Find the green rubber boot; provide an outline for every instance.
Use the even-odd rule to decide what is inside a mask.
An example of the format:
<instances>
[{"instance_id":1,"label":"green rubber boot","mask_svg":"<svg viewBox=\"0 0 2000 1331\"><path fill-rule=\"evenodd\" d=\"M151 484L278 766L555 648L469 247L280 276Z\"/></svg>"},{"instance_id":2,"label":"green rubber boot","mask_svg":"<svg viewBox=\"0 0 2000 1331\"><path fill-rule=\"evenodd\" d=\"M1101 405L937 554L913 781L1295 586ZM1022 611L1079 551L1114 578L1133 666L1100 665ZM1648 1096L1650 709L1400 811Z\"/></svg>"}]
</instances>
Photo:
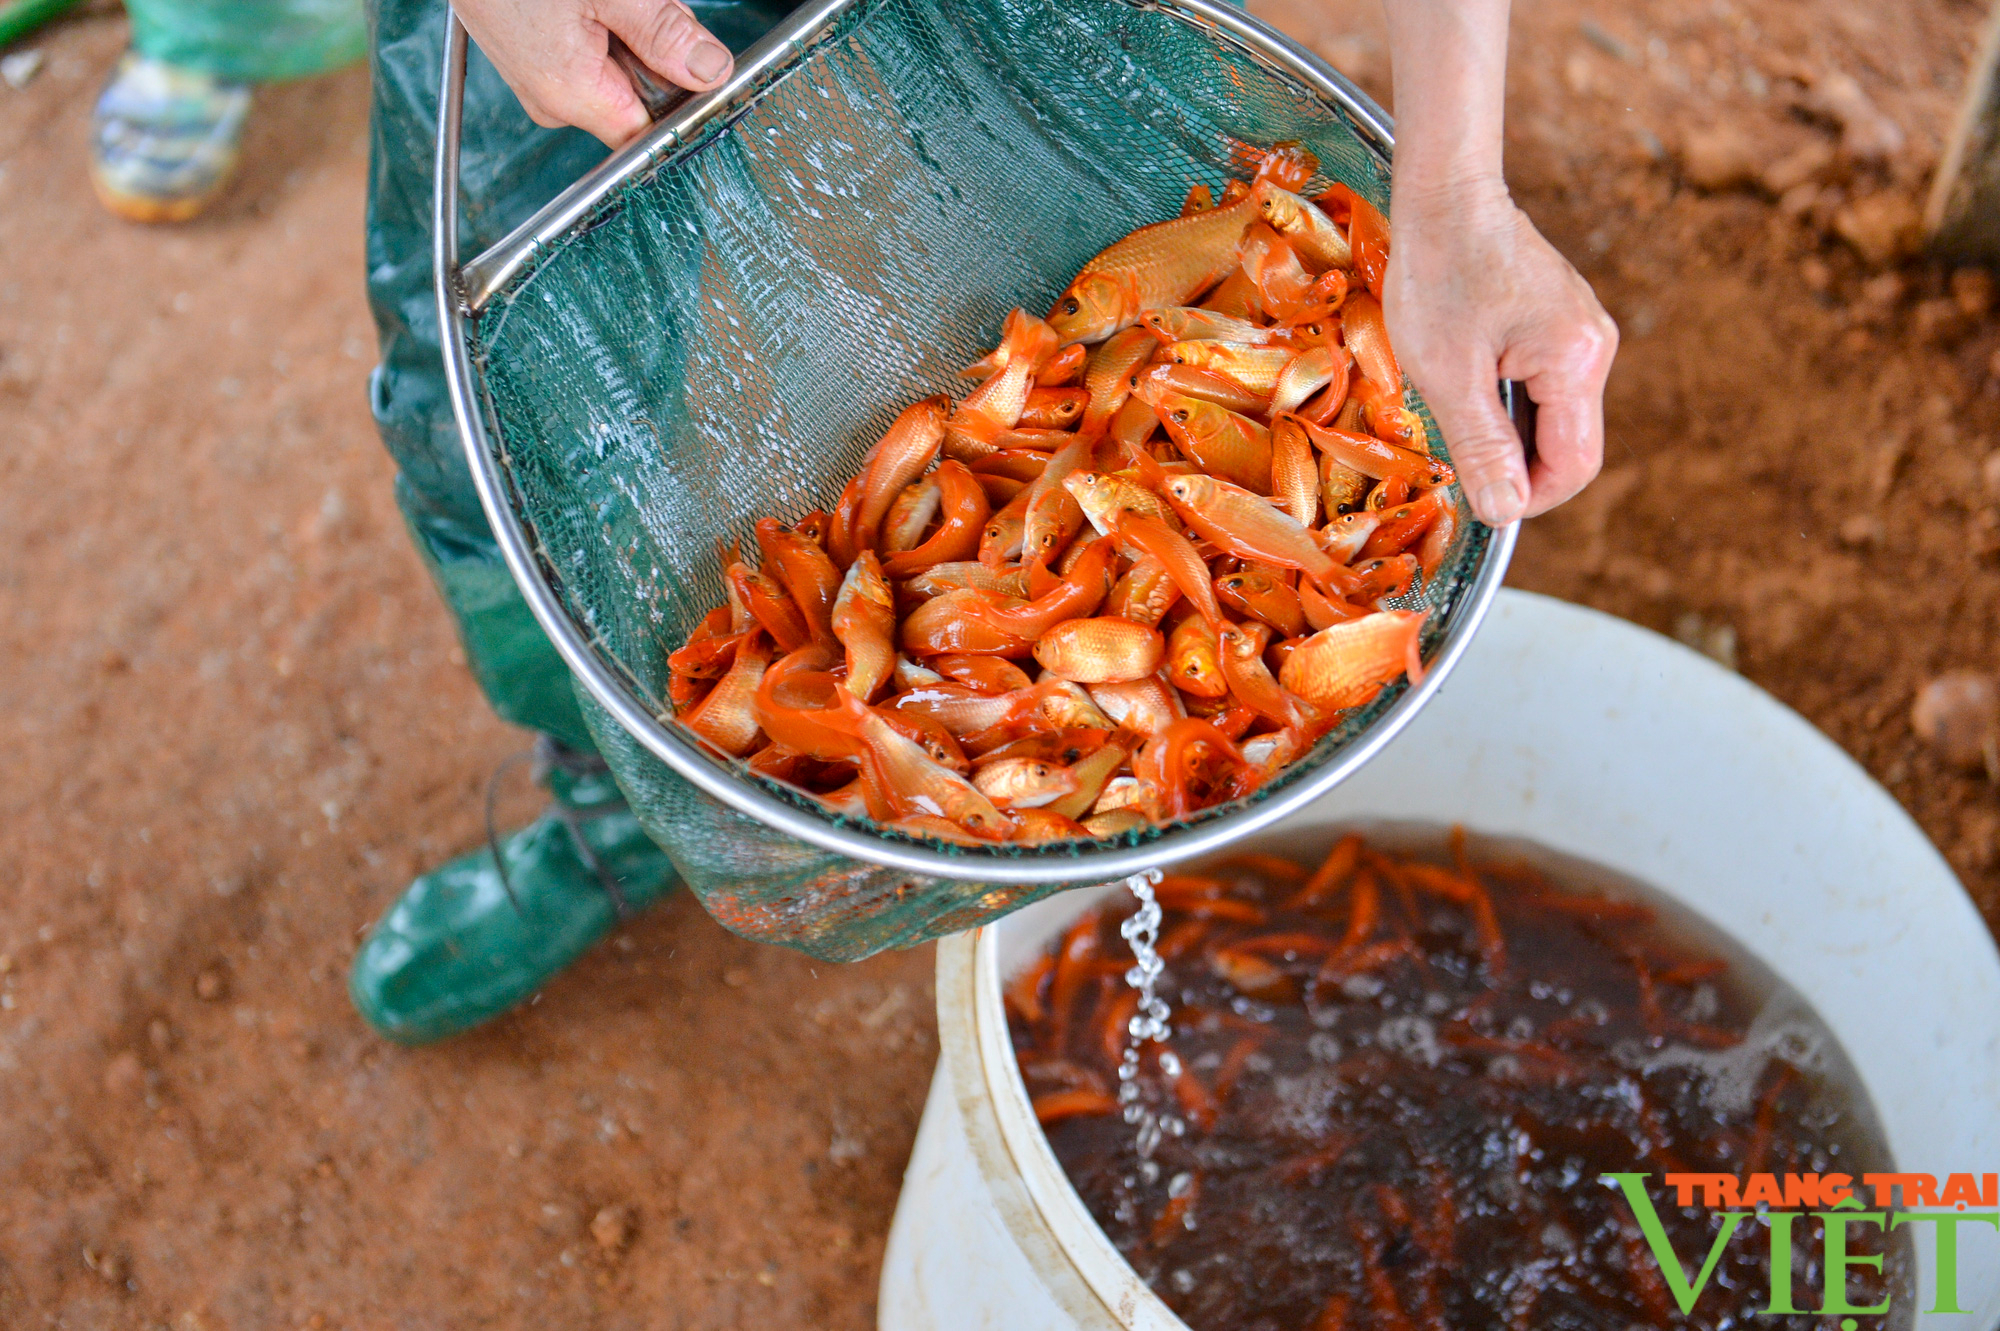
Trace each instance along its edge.
<instances>
[{"instance_id":1,"label":"green rubber boot","mask_svg":"<svg viewBox=\"0 0 2000 1331\"><path fill-rule=\"evenodd\" d=\"M483 1023L523 1001L610 930L618 920L656 901L678 882L668 859L643 831L598 757L566 748L544 735L535 750L537 780L549 788L555 803L538 821L498 842L499 863L489 847L461 857L417 878L374 928L355 958L348 985L352 1002L371 1026L394 1041L412 1045L435 1041Z\"/></svg>"}]
</instances>

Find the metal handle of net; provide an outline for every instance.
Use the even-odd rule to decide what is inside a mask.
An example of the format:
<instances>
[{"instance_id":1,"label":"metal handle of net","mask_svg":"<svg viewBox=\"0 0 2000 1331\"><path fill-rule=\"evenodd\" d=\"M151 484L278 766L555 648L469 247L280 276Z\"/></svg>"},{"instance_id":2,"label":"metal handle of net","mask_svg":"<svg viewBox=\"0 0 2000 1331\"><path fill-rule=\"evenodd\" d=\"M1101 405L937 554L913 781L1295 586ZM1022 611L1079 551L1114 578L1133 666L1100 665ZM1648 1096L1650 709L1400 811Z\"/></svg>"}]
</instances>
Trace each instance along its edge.
<instances>
[{"instance_id":1,"label":"metal handle of net","mask_svg":"<svg viewBox=\"0 0 2000 1331\"><path fill-rule=\"evenodd\" d=\"M1392 135L1388 116L1322 60L1223 0L811 0L744 54L724 87L687 99L488 251L461 262L459 154L467 39L450 17L436 160L435 274L451 401L481 501L521 594L575 676L591 730L641 821L716 917L737 932L844 959L970 927L1066 885L1105 882L1217 850L1288 815L1353 773L1405 726L1453 669L1499 586L1517 533L1478 525L1462 502L1459 535L1435 577L1398 604L1427 610L1424 681L1393 686L1252 796L1173 824L1094 842L968 846L923 839L843 816L708 749L670 717L665 657L724 595L717 540L745 542L758 516L793 517L829 504L885 425L910 400L957 387L956 370L987 351L1008 308L1043 310L1086 258L1138 225L1174 215L1191 185L1247 177L1262 148L1298 139L1321 160L1321 191L1336 179L1386 207ZM1525 393L1501 386L1524 426Z\"/></svg>"}]
</instances>

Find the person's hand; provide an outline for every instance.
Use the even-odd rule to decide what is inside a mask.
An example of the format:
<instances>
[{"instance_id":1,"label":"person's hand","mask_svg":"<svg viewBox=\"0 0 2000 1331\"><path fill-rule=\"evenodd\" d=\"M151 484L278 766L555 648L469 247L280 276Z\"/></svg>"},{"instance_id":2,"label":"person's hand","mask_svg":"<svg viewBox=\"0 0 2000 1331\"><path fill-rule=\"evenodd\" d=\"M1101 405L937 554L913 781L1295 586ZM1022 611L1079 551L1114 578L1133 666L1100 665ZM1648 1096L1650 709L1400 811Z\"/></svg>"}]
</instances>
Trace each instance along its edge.
<instances>
[{"instance_id":1,"label":"person's hand","mask_svg":"<svg viewBox=\"0 0 2000 1331\"><path fill-rule=\"evenodd\" d=\"M616 148L646 128L650 121L627 75L609 56L609 37L615 33L645 65L669 82L694 91L707 91L727 79L734 65L729 50L702 27L678 0L456 0L455 9L470 35L519 98L532 121L545 127L576 126Z\"/></svg>"},{"instance_id":2,"label":"person's hand","mask_svg":"<svg viewBox=\"0 0 2000 1331\"><path fill-rule=\"evenodd\" d=\"M1481 520L1497 526L1546 511L1578 493L1600 471L1604 439L1602 394L1618 342L1617 329L1582 276L1544 239L1497 181L1489 185L1393 194L1390 260L1384 282L1384 310L1397 358L1437 419L1467 497ZM1537 460L1531 468L1497 392L1500 379L1523 380L1537 407Z\"/></svg>"}]
</instances>

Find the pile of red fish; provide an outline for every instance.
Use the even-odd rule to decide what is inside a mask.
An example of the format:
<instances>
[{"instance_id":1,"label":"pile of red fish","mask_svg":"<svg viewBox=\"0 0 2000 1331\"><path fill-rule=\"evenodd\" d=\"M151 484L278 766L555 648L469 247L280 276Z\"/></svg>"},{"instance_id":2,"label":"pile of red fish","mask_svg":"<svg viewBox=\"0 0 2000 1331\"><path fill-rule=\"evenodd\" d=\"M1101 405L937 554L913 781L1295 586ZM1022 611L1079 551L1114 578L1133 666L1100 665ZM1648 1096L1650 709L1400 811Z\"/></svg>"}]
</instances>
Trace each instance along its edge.
<instances>
[{"instance_id":1,"label":"pile of red fish","mask_svg":"<svg viewBox=\"0 0 2000 1331\"><path fill-rule=\"evenodd\" d=\"M1043 320L1014 310L997 348L963 373L981 382L954 406L943 394L908 407L874 447L831 511L756 524L759 558L723 551L728 597L669 659L674 713L708 745L849 815L952 841L1042 841L1114 835L1247 795L1404 672L1419 679L1421 614L1379 607L1437 572L1461 521L1451 466L1430 452L1423 420L1408 407L1379 302L1390 237L1382 213L1344 187L1301 198L1317 162L1289 145L1266 153L1251 182L1193 189L1179 218L1141 228L1090 260Z\"/></svg>"}]
</instances>

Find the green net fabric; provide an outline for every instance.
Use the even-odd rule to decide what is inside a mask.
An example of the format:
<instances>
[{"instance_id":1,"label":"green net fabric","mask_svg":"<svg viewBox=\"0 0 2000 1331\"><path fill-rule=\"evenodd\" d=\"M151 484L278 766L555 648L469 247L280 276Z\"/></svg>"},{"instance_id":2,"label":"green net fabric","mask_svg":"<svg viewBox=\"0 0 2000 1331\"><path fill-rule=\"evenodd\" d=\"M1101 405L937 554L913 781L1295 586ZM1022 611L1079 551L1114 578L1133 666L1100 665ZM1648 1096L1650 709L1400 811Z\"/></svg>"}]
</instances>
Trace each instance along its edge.
<instances>
[{"instance_id":1,"label":"green net fabric","mask_svg":"<svg viewBox=\"0 0 2000 1331\"><path fill-rule=\"evenodd\" d=\"M1296 138L1318 154L1325 174L1386 205L1388 167L1342 111L1230 39L1173 12L1109 0L861 0L740 110L607 200L487 305L473 344L516 505L569 612L637 696L663 713L667 654L723 595L715 539L748 538L755 518L828 507L868 446L907 402L935 391L965 391L954 371L989 349L1009 308L1042 312L1085 259L1135 226L1175 215L1190 185L1248 176L1258 148ZM734 931L846 960L970 927L1054 891L918 877L836 856L775 831L697 791L588 701L585 718L642 820L713 914ZM1467 514L1456 551L1421 596L1439 633L1489 537ZM1391 703L1392 690L1268 786L1261 798L1322 766ZM1011 852L1046 857L1075 851L1039 846ZM801 809L834 820L808 797L792 795Z\"/></svg>"}]
</instances>

